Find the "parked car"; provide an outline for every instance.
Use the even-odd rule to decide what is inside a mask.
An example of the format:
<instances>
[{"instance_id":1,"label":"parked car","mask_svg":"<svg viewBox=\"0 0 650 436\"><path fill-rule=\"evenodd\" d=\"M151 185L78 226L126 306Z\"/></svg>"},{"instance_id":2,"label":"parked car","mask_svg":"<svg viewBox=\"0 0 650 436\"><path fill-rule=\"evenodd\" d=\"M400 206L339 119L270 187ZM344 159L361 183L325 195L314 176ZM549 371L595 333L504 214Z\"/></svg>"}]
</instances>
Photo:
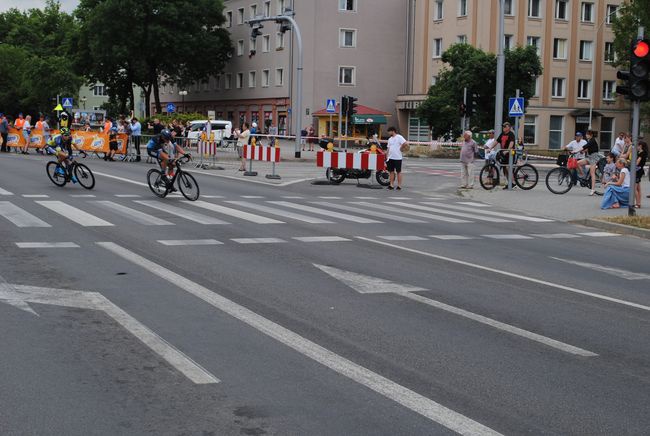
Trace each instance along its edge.
<instances>
[{"instance_id":1,"label":"parked car","mask_svg":"<svg viewBox=\"0 0 650 436\"><path fill-rule=\"evenodd\" d=\"M220 141L231 138L232 134L232 122L224 120L210 120L211 128L211 135L215 141ZM208 120L195 120L190 122L190 128L187 137L191 141L200 139L205 129Z\"/></svg>"}]
</instances>

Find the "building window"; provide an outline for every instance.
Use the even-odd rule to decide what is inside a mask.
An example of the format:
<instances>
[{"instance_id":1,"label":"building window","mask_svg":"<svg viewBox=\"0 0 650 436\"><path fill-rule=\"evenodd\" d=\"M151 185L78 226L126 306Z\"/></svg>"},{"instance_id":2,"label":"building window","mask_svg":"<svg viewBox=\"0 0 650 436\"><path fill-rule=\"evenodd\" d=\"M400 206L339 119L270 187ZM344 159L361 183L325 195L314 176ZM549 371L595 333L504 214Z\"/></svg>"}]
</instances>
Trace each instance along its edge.
<instances>
[{"instance_id":1,"label":"building window","mask_svg":"<svg viewBox=\"0 0 650 436\"><path fill-rule=\"evenodd\" d=\"M511 49L512 39L512 35L510 35L506 34L505 36L504 34L504 50L509 50Z\"/></svg>"},{"instance_id":2,"label":"building window","mask_svg":"<svg viewBox=\"0 0 650 436\"><path fill-rule=\"evenodd\" d=\"M539 93L540 77L536 77L535 84L534 93L532 97L539 97Z\"/></svg>"},{"instance_id":3,"label":"building window","mask_svg":"<svg viewBox=\"0 0 650 436\"><path fill-rule=\"evenodd\" d=\"M237 73L236 78L236 87L237 89L241 89L243 85L243 73Z\"/></svg>"},{"instance_id":4,"label":"building window","mask_svg":"<svg viewBox=\"0 0 650 436\"><path fill-rule=\"evenodd\" d=\"M585 40L581 41L580 42L579 59L583 61L591 61L592 59L592 42L590 41L583 41Z\"/></svg>"},{"instance_id":5,"label":"building window","mask_svg":"<svg viewBox=\"0 0 650 436\"><path fill-rule=\"evenodd\" d=\"M536 138L537 116L526 115L524 119L524 144L537 144Z\"/></svg>"},{"instance_id":6,"label":"building window","mask_svg":"<svg viewBox=\"0 0 650 436\"><path fill-rule=\"evenodd\" d=\"M581 21L586 22L593 22L594 20L593 14L594 8L594 3L584 2L582 3L581 12Z\"/></svg>"},{"instance_id":7,"label":"building window","mask_svg":"<svg viewBox=\"0 0 650 436\"><path fill-rule=\"evenodd\" d=\"M528 17L535 18L540 18L541 16L541 9L540 0L528 0Z\"/></svg>"},{"instance_id":8,"label":"building window","mask_svg":"<svg viewBox=\"0 0 650 436\"><path fill-rule=\"evenodd\" d=\"M238 40L237 43L237 47L236 52L237 56L242 56L244 51L244 40Z\"/></svg>"},{"instance_id":9,"label":"building window","mask_svg":"<svg viewBox=\"0 0 650 436\"><path fill-rule=\"evenodd\" d=\"M442 54L442 38L436 38L438 39L434 39L433 58L440 58Z\"/></svg>"},{"instance_id":10,"label":"building window","mask_svg":"<svg viewBox=\"0 0 650 436\"><path fill-rule=\"evenodd\" d=\"M217 74L214 79L214 89L216 90L220 90L221 88L221 74Z\"/></svg>"},{"instance_id":11,"label":"building window","mask_svg":"<svg viewBox=\"0 0 650 436\"><path fill-rule=\"evenodd\" d=\"M255 88L256 86L256 71L251 71L249 72L248 81L248 87L251 88Z\"/></svg>"},{"instance_id":12,"label":"building window","mask_svg":"<svg viewBox=\"0 0 650 436\"><path fill-rule=\"evenodd\" d=\"M285 11L285 1L283 0L277 0L277 14L280 15L284 13Z\"/></svg>"},{"instance_id":13,"label":"building window","mask_svg":"<svg viewBox=\"0 0 650 436\"><path fill-rule=\"evenodd\" d=\"M256 51L256 41L258 41L254 38L251 38L249 41L249 51Z\"/></svg>"},{"instance_id":14,"label":"building window","mask_svg":"<svg viewBox=\"0 0 650 436\"><path fill-rule=\"evenodd\" d=\"M611 24L613 20L617 15L618 5L616 5L608 4L606 10L606 24Z\"/></svg>"},{"instance_id":15,"label":"building window","mask_svg":"<svg viewBox=\"0 0 650 436\"><path fill-rule=\"evenodd\" d=\"M554 40L553 47L553 58L556 59L566 59L567 55L566 54L566 39L555 38Z\"/></svg>"},{"instance_id":16,"label":"building window","mask_svg":"<svg viewBox=\"0 0 650 436\"><path fill-rule=\"evenodd\" d=\"M590 80L580 79L578 81L578 89L577 98L580 99L589 99L590 97Z\"/></svg>"},{"instance_id":17,"label":"building window","mask_svg":"<svg viewBox=\"0 0 650 436\"><path fill-rule=\"evenodd\" d=\"M276 50L283 50L285 46L285 34L281 32L278 32L276 38Z\"/></svg>"},{"instance_id":18,"label":"building window","mask_svg":"<svg viewBox=\"0 0 650 436\"><path fill-rule=\"evenodd\" d=\"M355 85L355 72L356 68L347 66L339 66L339 85L350 86Z\"/></svg>"},{"instance_id":19,"label":"building window","mask_svg":"<svg viewBox=\"0 0 650 436\"><path fill-rule=\"evenodd\" d=\"M283 86L284 84L284 72L283 68L277 68L275 72L275 85L278 86Z\"/></svg>"},{"instance_id":20,"label":"building window","mask_svg":"<svg viewBox=\"0 0 650 436\"><path fill-rule=\"evenodd\" d=\"M458 0L458 7L459 5L458 11L458 15L459 17L463 17L467 16L467 0Z\"/></svg>"},{"instance_id":21,"label":"building window","mask_svg":"<svg viewBox=\"0 0 650 436\"><path fill-rule=\"evenodd\" d=\"M603 100L615 100L615 96L614 95L616 88L616 82L614 81L603 81Z\"/></svg>"},{"instance_id":22,"label":"building window","mask_svg":"<svg viewBox=\"0 0 650 436\"><path fill-rule=\"evenodd\" d=\"M565 79L563 78L552 78L552 89L551 96L555 98L564 98L565 94Z\"/></svg>"},{"instance_id":23,"label":"building window","mask_svg":"<svg viewBox=\"0 0 650 436\"><path fill-rule=\"evenodd\" d=\"M436 0L435 7L434 16L434 20L441 20L444 18L443 7L443 0Z\"/></svg>"},{"instance_id":24,"label":"building window","mask_svg":"<svg viewBox=\"0 0 650 436\"><path fill-rule=\"evenodd\" d=\"M514 14L514 11L513 0L504 0L504 15L511 16L515 15Z\"/></svg>"},{"instance_id":25,"label":"building window","mask_svg":"<svg viewBox=\"0 0 650 436\"><path fill-rule=\"evenodd\" d=\"M255 18L257 15L257 5L255 4L250 6L250 18Z\"/></svg>"},{"instance_id":26,"label":"building window","mask_svg":"<svg viewBox=\"0 0 650 436\"><path fill-rule=\"evenodd\" d=\"M563 116L556 116L550 115L549 138L549 149L560 149L563 144L562 138L563 126Z\"/></svg>"},{"instance_id":27,"label":"building window","mask_svg":"<svg viewBox=\"0 0 650 436\"><path fill-rule=\"evenodd\" d=\"M458 43L461 44L466 44L467 42L467 35L458 35L457 40Z\"/></svg>"},{"instance_id":28,"label":"building window","mask_svg":"<svg viewBox=\"0 0 650 436\"><path fill-rule=\"evenodd\" d=\"M226 73L225 78L224 85L224 89L228 90L231 89L232 85L232 74L230 73Z\"/></svg>"},{"instance_id":29,"label":"building window","mask_svg":"<svg viewBox=\"0 0 650 436\"><path fill-rule=\"evenodd\" d=\"M527 45L535 47L538 55L542 54L541 53L541 43L540 45L541 38L536 36L528 36L527 39Z\"/></svg>"},{"instance_id":30,"label":"building window","mask_svg":"<svg viewBox=\"0 0 650 436\"><path fill-rule=\"evenodd\" d=\"M264 87L269 87L270 81L270 70L266 69L264 70L262 70L262 81L261 86Z\"/></svg>"},{"instance_id":31,"label":"building window","mask_svg":"<svg viewBox=\"0 0 650 436\"><path fill-rule=\"evenodd\" d=\"M237 23L238 24L240 25L244 23L244 8L239 8L238 11L237 18L238 16Z\"/></svg>"},{"instance_id":32,"label":"building window","mask_svg":"<svg viewBox=\"0 0 650 436\"><path fill-rule=\"evenodd\" d=\"M263 12L265 17L270 17L271 3L270 1L265 1L264 4L263 8Z\"/></svg>"},{"instance_id":33,"label":"building window","mask_svg":"<svg viewBox=\"0 0 650 436\"><path fill-rule=\"evenodd\" d=\"M432 76L431 81L431 86L437 85L436 84L438 80L438 76L434 76L436 75Z\"/></svg>"},{"instance_id":34,"label":"building window","mask_svg":"<svg viewBox=\"0 0 650 436\"><path fill-rule=\"evenodd\" d=\"M567 20L568 18L568 9L567 0L556 0L555 3L555 18L559 20Z\"/></svg>"},{"instance_id":35,"label":"building window","mask_svg":"<svg viewBox=\"0 0 650 436\"><path fill-rule=\"evenodd\" d=\"M233 19L232 11L228 11L225 15L226 19L226 27L228 28L232 27L232 17Z\"/></svg>"},{"instance_id":36,"label":"building window","mask_svg":"<svg viewBox=\"0 0 650 436\"><path fill-rule=\"evenodd\" d=\"M601 123L599 135L600 143L601 148L606 149L610 149L613 144L614 122L614 118L608 117L601 118Z\"/></svg>"},{"instance_id":37,"label":"building window","mask_svg":"<svg viewBox=\"0 0 650 436\"><path fill-rule=\"evenodd\" d=\"M262 44L263 47L262 48L263 52L269 52L270 50L270 35L263 35Z\"/></svg>"},{"instance_id":38,"label":"building window","mask_svg":"<svg viewBox=\"0 0 650 436\"><path fill-rule=\"evenodd\" d=\"M108 96L105 85L101 84L95 84L95 86L93 88L93 96Z\"/></svg>"},{"instance_id":39,"label":"building window","mask_svg":"<svg viewBox=\"0 0 650 436\"><path fill-rule=\"evenodd\" d=\"M340 47L345 48L351 48L356 47L356 30L350 29L340 29Z\"/></svg>"},{"instance_id":40,"label":"building window","mask_svg":"<svg viewBox=\"0 0 650 436\"><path fill-rule=\"evenodd\" d=\"M614 44L611 42L605 42L605 47L604 62L606 63L610 63L615 62L616 58L616 52L615 54Z\"/></svg>"},{"instance_id":41,"label":"building window","mask_svg":"<svg viewBox=\"0 0 650 436\"><path fill-rule=\"evenodd\" d=\"M203 91L209 91L209 81L207 80L203 80L201 81L202 85Z\"/></svg>"},{"instance_id":42,"label":"building window","mask_svg":"<svg viewBox=\"0 0 650 436\"><path fill-rule=\"evenodd\" d=\"M339 11L345 11L356 12L356 0L339 0Z\"/></svg>"}]
</instances>

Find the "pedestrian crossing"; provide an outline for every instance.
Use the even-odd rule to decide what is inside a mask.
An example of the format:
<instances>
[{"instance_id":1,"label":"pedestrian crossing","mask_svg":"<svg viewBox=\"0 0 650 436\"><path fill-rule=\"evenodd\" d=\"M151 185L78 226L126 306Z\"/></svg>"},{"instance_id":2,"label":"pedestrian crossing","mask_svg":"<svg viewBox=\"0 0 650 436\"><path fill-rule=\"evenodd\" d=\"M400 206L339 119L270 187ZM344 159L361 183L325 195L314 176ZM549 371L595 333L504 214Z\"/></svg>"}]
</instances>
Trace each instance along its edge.
<instances>
[{"instance_id":1,"label":"pedestrian crossing","mask_svg":"<svg viewBox=\"0 0 650 436\"><path fill-rule=\"evenodd\" d=\"M427 225L438 222L450 224L532 222L545 223L553 221L545 218L494 211L489 205L477 203L473 206L452 201L445 202L424 200L375 202L359 200L354 201L344 200L337 201L320 199L282 200L251 199L245 200L235 200L217 199L192 202L179 199L142 199L131 197L116 196L109 200L82 197L67 201L43 199L39 197L21 197L19 201L0 200L0 223L4 220L20 228L53 227L53 216L61 217L82 227L113 227L127 222L145 226L175 226L186 220L203 226L248 224L263 225L289 225L297 222L322 226L350 223L365 225L377 225L387 223L397 223ZM566 233L548 234L538 231L539 238L570 238Z\"/></svg>"}]
</instances>

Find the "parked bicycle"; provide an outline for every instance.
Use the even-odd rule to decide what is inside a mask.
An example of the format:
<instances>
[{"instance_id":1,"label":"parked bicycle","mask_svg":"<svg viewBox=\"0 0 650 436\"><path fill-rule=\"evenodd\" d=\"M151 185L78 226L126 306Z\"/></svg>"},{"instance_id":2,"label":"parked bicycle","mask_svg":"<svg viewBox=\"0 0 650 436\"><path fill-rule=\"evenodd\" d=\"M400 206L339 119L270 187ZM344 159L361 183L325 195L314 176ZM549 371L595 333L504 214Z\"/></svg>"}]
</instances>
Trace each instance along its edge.
<instances>
[{"instance_id":1,"label":"parked bicycle","mask_svg":"<svg viewBox=\"0 0 650 436\"><path fill-rule=\"evenodd\" d=\"M182 170L182 164L189 162L191 159L190 155L186 154L172 161L175 167L175 171L174 175L171 179L166 176L162 167L150 169L147 174L147 182L152 192L157 196L161 198L165 197L174 190L174 184L176 183L181 193L187 200L196 201L199 197L199 186L194 177L190 174ZM159 160L159 166L161 161Z\"/></svg>"},{"instance_id":2,"label":"parked bicycle","mask_svg":"<svg viewBox=\"0 0 650 436\"><path fill-rule=\"evenodd\" d=\"M592 184L590 172L587 165L583 170L586 176L580 177L576 168L568 168L569 158L574 159L575 152L568 155L566 154L559 155L556 162L557 167L549 171L545 180L547 188L552 193L561 195L568 192L579 183L581 187L586 187L591 189ZM606 162L606 158L603 158L598 161L595 172L596 178L596 195L603 195L602 189L599 189L600 182Z\"/></svg>"},{"instance_id":3,"label":"parked bicycle","mask_svg":"<svg viewBox=\"0 0 650 436\"><path fill-rule=\"evenodd\" d=\"M521 190L528 190L532 189L537 185L539 176L538 171L533 165L527 163L528 157L523 147L519 147L514 151L513 162L513 181ZM509 164L508 160L509 156L505 151L497 153L497 158L488 160L480 172L479 179L481 186L487 190L491 190L500 185L500 175L505 167L506 171Z\"/></svg>"},{"instance_id":4,"label":"parked bicycle","mask_svg":"<svg viewBox=\"0 0 650 436\"><path fill-rule=\"evenodd\" d=\"M50 180L56 185L60 187L64 186L69 182L73 181L73 176L82 187L89 190L94 188L95 180L93 173L86 165L80 163L72 156L69 157L70 163L68 166L57 161L51 161L46 164L46 171ZM85 158L88 155L84 152L79 153Z\"/></svg>"}]
</instances>

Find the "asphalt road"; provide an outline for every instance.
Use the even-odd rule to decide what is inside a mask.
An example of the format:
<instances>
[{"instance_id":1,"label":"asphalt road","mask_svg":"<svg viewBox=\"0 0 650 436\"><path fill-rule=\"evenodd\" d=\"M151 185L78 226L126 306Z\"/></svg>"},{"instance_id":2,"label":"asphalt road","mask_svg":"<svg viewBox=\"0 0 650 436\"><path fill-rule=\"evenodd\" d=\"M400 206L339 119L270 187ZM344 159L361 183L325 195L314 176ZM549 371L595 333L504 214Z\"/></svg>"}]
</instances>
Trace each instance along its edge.
<instances>
[{"instance_id":1,"label":"asphalt road","mask_svg":"<svg viewBox=\"0 0 650 436\"><path fill-rule=\"evenodd\" d=\"M235 170L196 173L204 203L188 203L178 196L157 200L144 184L147 165L114 163L86 159L98 178L95 190L85 191L78 186L55 187L46 177L43 158L1 155L0 166L0 433L4 435L163 435L263 435L614 434L642 435L650 432L650 307L648 259L650 243L548 219L545 213L525 215L452 195L456 181L421 164L411 166L404 191L361 189L352 182L337 186L316 186L305 180L281 186L265 184L265 179L242 180Z\"/></svg>"}]
</instances>

